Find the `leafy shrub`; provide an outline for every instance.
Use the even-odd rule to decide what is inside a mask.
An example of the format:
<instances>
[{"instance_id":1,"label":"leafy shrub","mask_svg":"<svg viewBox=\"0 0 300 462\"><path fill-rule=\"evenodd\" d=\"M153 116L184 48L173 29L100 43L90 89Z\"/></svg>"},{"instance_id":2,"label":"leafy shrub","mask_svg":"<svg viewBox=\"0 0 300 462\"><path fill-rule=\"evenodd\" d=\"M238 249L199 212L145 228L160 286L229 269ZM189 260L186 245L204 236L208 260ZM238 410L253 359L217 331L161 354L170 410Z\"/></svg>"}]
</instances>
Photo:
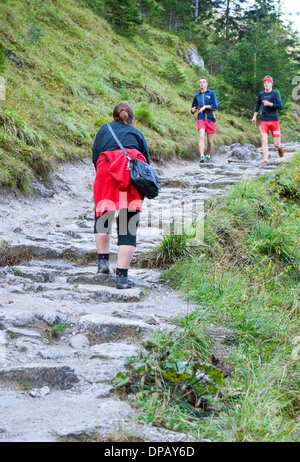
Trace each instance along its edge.
<instances>
[{"instance_id":1,"label":"leafy shrub","mask_svg":"<svg viewBox=\"0 0 300 462\"><path fill-rule=\"evenodd\" d=\"M130 360L129 372L118 372L114 382L116 387L121 389L126 393L142 393L146 395L156 395L157 399L162 400L168 395L167 407L173 402L179 402L179 406L188 407L196 415L204 411L212 410L209 401L211 397L218 394L224 388L224 380L222 371L206 361L208 345L205 329L195 317L182 333L164 331L155 333L144 342L148 353L139 358L134 358Z\"/></svg>"}]
</instances>

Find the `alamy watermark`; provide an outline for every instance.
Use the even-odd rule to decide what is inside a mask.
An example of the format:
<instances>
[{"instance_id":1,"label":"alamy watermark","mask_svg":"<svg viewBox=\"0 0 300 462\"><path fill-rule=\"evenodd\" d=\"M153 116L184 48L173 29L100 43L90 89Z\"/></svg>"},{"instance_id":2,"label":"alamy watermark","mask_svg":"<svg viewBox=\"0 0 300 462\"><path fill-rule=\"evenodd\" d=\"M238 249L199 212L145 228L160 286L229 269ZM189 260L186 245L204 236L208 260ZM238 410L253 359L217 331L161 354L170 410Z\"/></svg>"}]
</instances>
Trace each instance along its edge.
<instances>
[{"instance_id":1,"label":"alamy watermark","mask_svg":"<svg viewBox=\"0 0 300 462\"><path fill-rule=\"evenodd\" d=\"M119 193L119 200L118 207L111 201L106 200L98 202L96 207L97 215L101 215L101 219L98 219L96 226L96 232L101 233L107 233L111 234L112 224L116 210L122 209L118 216L119 235L136 234L137 230L137 220L144 238L152 239L151 238L169 234L181 235L185 236L187 246L197 246L202 244L204 239L204 201L196 199L186 200L173 200L169 202L148 201L144 201L141 214L128 215L127 210L138 210L140 203L135 201L128 204L126 200L126 192L123 191Z\"/></svg>"},{"instance_id":2,"label":"alamy watermark","mask_svg":"<svg viewBox=\"0 0 300 462\"><path fill-rule=\"evenodd\" d=\"M0 76L0 101L5 101L6 86L6 82L4 78Z\"/></svg>"}]
</instances>

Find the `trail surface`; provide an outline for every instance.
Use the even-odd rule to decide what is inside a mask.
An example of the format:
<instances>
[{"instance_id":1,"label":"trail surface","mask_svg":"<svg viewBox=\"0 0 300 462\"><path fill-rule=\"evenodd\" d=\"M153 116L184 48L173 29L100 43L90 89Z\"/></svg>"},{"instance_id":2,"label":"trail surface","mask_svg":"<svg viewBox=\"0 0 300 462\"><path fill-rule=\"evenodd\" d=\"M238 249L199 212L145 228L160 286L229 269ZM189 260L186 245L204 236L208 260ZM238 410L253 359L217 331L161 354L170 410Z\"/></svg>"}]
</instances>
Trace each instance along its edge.
<instances>
[{"instance_id":1,"label":"trail surface","mask_svg":"<svg viewBox=\"0 0 300 462\"><path fill-rule=\"evenodd\" d=\"M175 329L171 317L180 313L189 313L194 305L183 302L172 289L160 281L160 271L141 269L135 264L139 254L156 246L170 217L166 212L171 208L177 210L184 205L197 202L201 203L212 197L225 195L236 182L255 178L290 160L300 144L286 143L284 159L279 159L276 151L270 147L270 166L260 170L261 150L251 145L242 146L237 144L220 148L210 164L199 165L197 161L179 161L157 167L162 185L161 195L151 202L146 200L138 236L138 245L130 274L135 281L134 289L118 290L114 287L115 256L117 251L115 230L112 239L111 272L108 276L96 275L96 264L81 265L66 258L71 256L81 258L95 251L93 231L93 189L94 169L91 160L65 164L53 175L48 189L36 183L32 197L6 191L0 193L0 211L1 219L0 242L6 241L11 248L27 250L34 256L31 261L15 266L0 267L0 441L40 441L79 440L85 435L97 434L104 440L110 435L136 434L145 441L192 441L190 437L163 429L138 423L138 412L112 392L112 380L117 372L126 369L126 357L138 355L141 348L136 332L148 333L156 329ZM63 324L65 328L58 336L54 336L53 326ZM222 330L218 338L222 342Z\"/></svg>"}]
</instances>

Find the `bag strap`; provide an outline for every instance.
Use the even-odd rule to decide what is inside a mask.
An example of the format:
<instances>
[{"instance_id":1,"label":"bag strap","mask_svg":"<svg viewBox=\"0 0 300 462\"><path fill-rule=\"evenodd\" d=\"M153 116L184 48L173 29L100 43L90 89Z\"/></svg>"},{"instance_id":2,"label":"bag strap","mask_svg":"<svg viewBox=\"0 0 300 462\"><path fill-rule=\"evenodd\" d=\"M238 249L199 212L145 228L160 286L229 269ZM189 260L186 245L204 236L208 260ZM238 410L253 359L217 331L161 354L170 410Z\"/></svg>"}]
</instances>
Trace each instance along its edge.
<instances>
[{"instance_id":1,"label":"bag strap","mask_svg":"<svg viewBox=\"0 0 300 462\"><path fill-rule=\"evenodd\" d=\"M122 151L129 161L131 160L130 156L128 154L121 143L111 126L112 125L108 124L107 125L113 137Z\"/></svg>"}]
</instances>

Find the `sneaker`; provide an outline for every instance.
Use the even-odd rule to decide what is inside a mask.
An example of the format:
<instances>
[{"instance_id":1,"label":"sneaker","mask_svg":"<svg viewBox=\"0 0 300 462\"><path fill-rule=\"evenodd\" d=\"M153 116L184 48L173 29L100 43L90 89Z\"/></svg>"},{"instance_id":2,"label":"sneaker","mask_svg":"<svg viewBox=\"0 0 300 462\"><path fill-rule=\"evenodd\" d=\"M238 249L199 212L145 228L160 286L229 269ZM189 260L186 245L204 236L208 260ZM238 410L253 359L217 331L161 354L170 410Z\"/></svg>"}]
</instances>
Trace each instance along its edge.
<instances>
[{"instance_id":1,"label":"sneaker","mask_svg":"<svg viewBox=\"0 0 300 462\"><path fill-rule=\"evenodd\" d=\"M264 161L260 166L260 167L264 167L268 166L268 161Z\"/></svg>"},{"instance_id":2,"label":"sneaker","mask_svg":"<svg viewBox=\"0 0 300 462\"><path fill-rule=\"evenodd\" d=\"M210 163L210 156L206 155L205 159L206 161L206 163Z\"/></svg>"},{"instance_id":3,"label":"sneaker","mask_svg":"<svg viewBox=\"0 0 300 462\"><path fill-rule=\"evenodd\" d=\"M120 275L119 277L117 274L116 279L116 288L119 289L123 289L132 288L133 286L133 281L129 279L128 280L128 276L124 276Z\"/></svg>"},{"instance_id":4,"label":"sneaker","mask_svg":"<svg viewBox=\"0 0 300 462\"><path fill-rule=\"evenodd\" d=\"M282 148L280 147L278 150L279 157L283 157L284 156L284 152Z\"/></svg>"},{"instance_id":5,"label":"sneaker","mask_svg":"<svg viewBox=\"0 0 300 462\"><path fill-rule=\"evenodd\" d=\"M102 259L98 261L98 273L109 273L109 261L105 259Z\"/></svg>"},{"instance_id":6,"label":"sneaker","mask_svg":"<svg viewBox=\"0 0 300 462\"><path fill-rule=\"evenodd\" d=\"M204 163L205 161L205 157L204 156L200 156L200 163Z\"/></svg>"}]
</instances>

